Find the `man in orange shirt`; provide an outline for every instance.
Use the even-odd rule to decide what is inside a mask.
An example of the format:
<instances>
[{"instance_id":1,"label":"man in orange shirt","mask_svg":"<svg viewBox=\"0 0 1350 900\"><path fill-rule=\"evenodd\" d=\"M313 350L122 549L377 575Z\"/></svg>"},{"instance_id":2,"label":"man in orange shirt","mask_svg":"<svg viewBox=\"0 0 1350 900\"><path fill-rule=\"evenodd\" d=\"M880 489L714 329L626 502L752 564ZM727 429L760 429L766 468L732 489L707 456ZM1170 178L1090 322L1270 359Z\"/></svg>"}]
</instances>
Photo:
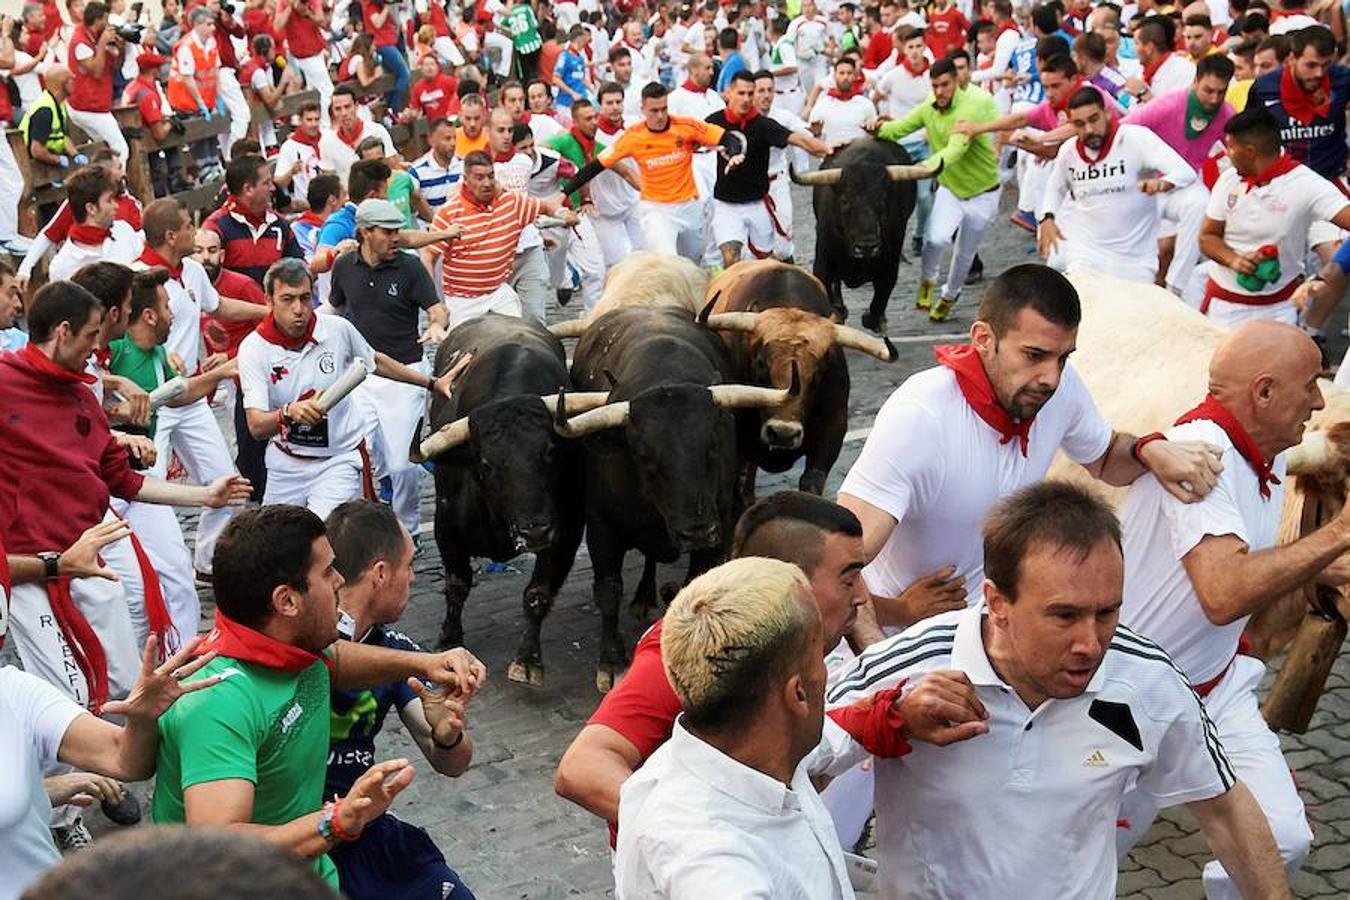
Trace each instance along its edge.
<instances>
[{"instance_id":1,"label":"man in orange shirt","mask_svg":"<svg viewBox=\"0 0 1350 900\"><path fill-rule=\"evenodd\" d=\"M620 139L580 170L572 181L561 189L569 195L598 174L627 157L637 162L640 176L640 215L649 249L684 256L696 262L701 261L705 244L703 202L699 197L692 169L693 152L700 147L716 147L726 160L726 170L742 163L747 144L743 134L695 119L669 115L667 89L657 82L643 87L641 94L643 121L629 128Z\"/></svg>"}]
</instances>

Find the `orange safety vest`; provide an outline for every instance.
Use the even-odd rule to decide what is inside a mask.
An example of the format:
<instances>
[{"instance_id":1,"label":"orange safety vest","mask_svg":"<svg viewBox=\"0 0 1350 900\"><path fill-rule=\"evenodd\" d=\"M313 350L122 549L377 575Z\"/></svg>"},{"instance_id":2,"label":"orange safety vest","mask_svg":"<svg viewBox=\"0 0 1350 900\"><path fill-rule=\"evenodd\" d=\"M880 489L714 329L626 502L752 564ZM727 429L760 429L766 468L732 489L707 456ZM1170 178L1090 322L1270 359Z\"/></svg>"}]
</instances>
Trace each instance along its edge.
<instances>
[{"instance_id":1,"label":"orange safety vest","mask_svg":"<svg viewBox=\"0 0 1350 900\"><path fill-rule=\"evenodd\" d=\"M194 83L207 110L214 110L216 106L218 76L220 61L218 48L213 44L208 48L201 48L190 33L182 38L174 48L173 63L168 83L168 99L171 106L177 111L188 113L197 113L197 106L187 87L189 79ZM190 77L179 74L178 55L185 43L192 54L194 71Z\"/></svg>"}]
</instances>

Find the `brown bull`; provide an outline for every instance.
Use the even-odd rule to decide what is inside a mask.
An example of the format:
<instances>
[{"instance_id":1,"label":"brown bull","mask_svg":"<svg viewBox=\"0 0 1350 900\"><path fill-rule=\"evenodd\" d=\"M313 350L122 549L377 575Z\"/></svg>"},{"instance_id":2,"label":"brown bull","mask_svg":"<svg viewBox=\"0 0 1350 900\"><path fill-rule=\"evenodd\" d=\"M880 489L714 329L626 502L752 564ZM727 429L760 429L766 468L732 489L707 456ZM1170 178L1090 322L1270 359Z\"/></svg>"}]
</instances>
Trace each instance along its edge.
<instances>
[{"instance_id":1,"label":"brown bull","mask_svg":"<svg viewBox=\"0 0 1350 900\"><path fill-rule=\"evenodd\" d=\"M850 380L843 349L856 349L889 363L898 356L890 341L832 322L830 298L821 282L804 269L772 260L738 262L708 285L709 300L699 319L721 333L732 354L735 380L767 387L786 388L792 383L794 366L801 384L801 393L770 409L744 411L738 415L738 447L741 460L740 487L745 502L753 501L756 469L782 473L805 456L805 468L798 485L802 490L820 494L839 454L846 430Z\"/></svg>"}]
</instances>

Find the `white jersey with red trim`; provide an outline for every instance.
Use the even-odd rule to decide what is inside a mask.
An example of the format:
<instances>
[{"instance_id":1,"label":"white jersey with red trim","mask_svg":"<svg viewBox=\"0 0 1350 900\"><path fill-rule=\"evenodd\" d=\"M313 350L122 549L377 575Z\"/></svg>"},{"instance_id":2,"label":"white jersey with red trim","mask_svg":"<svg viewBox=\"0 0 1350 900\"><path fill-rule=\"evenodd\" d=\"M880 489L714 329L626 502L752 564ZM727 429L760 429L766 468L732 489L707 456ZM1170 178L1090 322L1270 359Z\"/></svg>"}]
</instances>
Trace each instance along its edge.
<instances>
[{"instance_id":1,"label":"white jersey with red trim","mask_svg":"<svg viewBox=\"0 0 1350 900\"><path fill-rule=\"evenodd\" d=\"M364 360L370 372L375 370L375 352L349 320L336 315L317 315L312 338L295 351L271 342L256 331L248 335L241 344L237 358L244 408L273 412L287 403L309 398L332 385L356 359ZM331 409L323 420L314 426L292 426L272 440L283 450L304 457L331 457L354 450L372 429L366 420L368 411L357 395L350 395Z\"/></svg>"},{"instance_id":2,"label":"white jersey with red trim","mask_svg":"<svg viewBox=\"0 0 1350 900\"><path fill-rule=\"evenodd\" d=\"M197 260L189 257L182 260L179 278L171 277L164 286L168 295L173 320L165 347L182 359L189 374L197 372L200 360L201 330L201 314L215 312L219 305L219 295L204 268ZM139 259L132 267L140 269L149 267Z\"/></svg>"}]
</instances>

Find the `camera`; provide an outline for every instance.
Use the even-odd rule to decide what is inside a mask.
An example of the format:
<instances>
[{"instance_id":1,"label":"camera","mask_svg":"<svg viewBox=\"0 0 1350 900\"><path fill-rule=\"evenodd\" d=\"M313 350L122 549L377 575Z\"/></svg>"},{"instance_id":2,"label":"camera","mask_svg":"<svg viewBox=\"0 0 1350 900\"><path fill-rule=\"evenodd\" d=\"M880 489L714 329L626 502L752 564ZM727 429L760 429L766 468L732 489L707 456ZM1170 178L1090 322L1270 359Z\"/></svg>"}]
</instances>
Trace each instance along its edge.
<instances>
[{"instance_id":1,"label":"camera","mask_svg":"<svg viewBox=\"0 0 1350 900\"><path fill-rule=\"evenodd\" d=\"M141 43L145 25L137 24L123 24L115 27L114 31L117 37L127 43L137 44Z\"/></svg>"}]
</instances>

